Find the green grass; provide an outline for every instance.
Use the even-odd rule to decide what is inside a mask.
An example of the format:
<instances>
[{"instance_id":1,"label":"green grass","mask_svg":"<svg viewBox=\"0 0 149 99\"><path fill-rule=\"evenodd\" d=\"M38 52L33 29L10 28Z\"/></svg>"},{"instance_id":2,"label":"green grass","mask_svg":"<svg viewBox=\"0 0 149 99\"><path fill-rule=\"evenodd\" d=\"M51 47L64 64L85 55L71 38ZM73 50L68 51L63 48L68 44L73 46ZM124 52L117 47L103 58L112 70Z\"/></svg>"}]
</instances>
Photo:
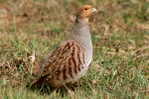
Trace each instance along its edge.
<instances>
[{"instance_id":1,"label":"green grass","mask_svg":"<svg viewBox=\"0 0 149 99\"><path fill-rule=\"evenodd\" d=\"M19 1L21 0L1 0L0 2L12 9L12 15L9 21L9 23L6 27L4 23L0 22L0 90L0 99L62 99L60 98L68 99L72 98L73 99L148 99L149 97L149 30L144 29L143 27L137 24L147 25L148 23L149 16L147 12L149 8L149 2L145 1L133 0L94 0L90 1L76 0L77 1L67 0L62 1L60 0L30 0L26 2L25 0ZM91 67L88 72L86 76L79 80L79 85L81 86L76 87L74 93L70 94L65 93L62 97L61 92L54 91L49 94L44 93L42 95L39 90L33 91L25 86L35 77L32 77L29 69L31 65L29 61L29 57L35 50L37 61L40 61L45 55L56 47L60 42L66 38L66 36L71 30L72 23L68 20L70 15L75 13L75 9L84 4L91 4L95 6L99 11L91 20L92 32L92 36L94 47L94 57ZM5 19L0 19L1 21Z\"/></svg>"}]
</instances>

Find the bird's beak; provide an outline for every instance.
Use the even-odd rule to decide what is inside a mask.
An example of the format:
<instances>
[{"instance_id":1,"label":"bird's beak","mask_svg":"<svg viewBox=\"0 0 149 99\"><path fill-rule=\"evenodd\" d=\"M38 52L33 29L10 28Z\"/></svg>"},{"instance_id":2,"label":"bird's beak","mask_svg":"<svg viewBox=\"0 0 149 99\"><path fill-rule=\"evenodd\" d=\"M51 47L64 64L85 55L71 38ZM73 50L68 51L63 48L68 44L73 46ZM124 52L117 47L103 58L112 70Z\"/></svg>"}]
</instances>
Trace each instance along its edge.
<instances>
[{"instance_id":1,"label":"bird's beak","mask_svg":"<svg viewBox=\"0 0 149 99\"><path fill-rule=\"evenodd\" d=\"M92 8L92 13L97 12L97 9L96 8Z\"/></svg>"}]
</instances>

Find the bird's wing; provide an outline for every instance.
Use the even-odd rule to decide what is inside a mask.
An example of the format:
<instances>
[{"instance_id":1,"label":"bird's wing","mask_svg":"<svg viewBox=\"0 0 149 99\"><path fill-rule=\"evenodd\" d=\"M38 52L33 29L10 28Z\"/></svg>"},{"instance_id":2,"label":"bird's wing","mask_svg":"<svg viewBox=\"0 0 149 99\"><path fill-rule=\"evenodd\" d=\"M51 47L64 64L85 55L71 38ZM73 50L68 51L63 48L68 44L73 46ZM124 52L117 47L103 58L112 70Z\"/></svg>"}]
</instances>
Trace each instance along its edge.
<instances>
[{"instance_id":1,"label":"bird's wing","mask_svg":"<svg viewBox=\"0 0 149 99\"><path fill-rule=\"evenodd\" d=\"M73 72L76 73L80 71L82 65L85 64L85 51L80 45L80 44L75 41L71 40L66 42L61 45L48 56L45 62L43 68L44 66L43 70L42 77L52 75L50 76L55 75L59 75L63 72L64 73L63 76L64 79L67 78L65 74L67 74L64 72L69 72L72 77L73 75L72 71Z\"/></svg>"}]
</instances>

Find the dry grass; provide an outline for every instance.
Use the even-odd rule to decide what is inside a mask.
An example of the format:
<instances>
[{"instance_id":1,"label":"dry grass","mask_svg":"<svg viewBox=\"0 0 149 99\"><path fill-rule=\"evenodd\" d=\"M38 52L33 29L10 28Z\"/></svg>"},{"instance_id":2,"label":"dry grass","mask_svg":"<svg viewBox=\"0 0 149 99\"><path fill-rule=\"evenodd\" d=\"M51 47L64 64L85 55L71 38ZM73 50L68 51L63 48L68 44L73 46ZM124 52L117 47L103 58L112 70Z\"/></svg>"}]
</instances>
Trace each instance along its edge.
<instances>
[{"instance_id":1,"label":"dry grass","mask_svg":"<svg viewBox=\"0 0 149 99\"><path fill-rule=\"evenodd\" d=\"M146 0L138 1L140 0L94 0L90 1L76 0L77 1L69 0L1 0L0 9L0 98L5 99L32 99L37 98L41 99L56 98L62 98L61 92L50 92L50 94L40 94L38 90L36 91L32 91L26 88L26 86L34 77L31 76L30 66L32 65L29 60L29 57L35 50L36 54L37 61L41 60L42 57L57 46L61 40L65 39L65 36L70 32L72 23L69 19L71 15L75 14L75 9L84 4L91 4L95 6L99 11L91 20L92 31L92 35L94 46L94 59L91 67L88 73L85 77L81 79L79 83L81 87L76 87L73 94L65 94L63 98L89 99L93 98L94 99L110 99L114 98L123 99L130 99L134 98L138 99L149 98L149 89L148 85L149 81L149 34L148 26L149 14L149 2Z\"/></svg>"}]
</instances>

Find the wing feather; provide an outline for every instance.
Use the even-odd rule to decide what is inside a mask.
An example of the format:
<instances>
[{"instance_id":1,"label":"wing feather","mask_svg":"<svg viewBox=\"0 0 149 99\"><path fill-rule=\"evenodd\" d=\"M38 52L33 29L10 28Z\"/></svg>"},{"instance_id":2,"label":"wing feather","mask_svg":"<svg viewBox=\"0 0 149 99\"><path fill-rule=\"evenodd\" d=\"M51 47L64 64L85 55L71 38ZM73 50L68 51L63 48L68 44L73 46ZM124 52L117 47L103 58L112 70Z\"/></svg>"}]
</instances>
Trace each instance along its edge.
<instances>
[{"instance_id":1,"label":"wing feather","mask_svg":"<svg viewBox=\"0 0 149 99\"><path fill-rule=\"evenodd\" d=\"M84 50L80 45L80 44L75 41L71 40L66 42L61 45L56 49L49 55L48 56L45 62L46 63L43 63L44 66L43 70L42 77L49 75L51 75L51 77L56 74L57 75L63 71L64 73L63 75L66 76L65 73L68 70L65 69L68 69L72 71L73 70L69 68L74 68L74 72L77 73L77 68L80 68L77 66L83 65L84 63L84 59L79 59L83 57L77 57L80 56L84 56ZM70 75L72 75L71 73Z\"/></svg>"}]
</instances>

